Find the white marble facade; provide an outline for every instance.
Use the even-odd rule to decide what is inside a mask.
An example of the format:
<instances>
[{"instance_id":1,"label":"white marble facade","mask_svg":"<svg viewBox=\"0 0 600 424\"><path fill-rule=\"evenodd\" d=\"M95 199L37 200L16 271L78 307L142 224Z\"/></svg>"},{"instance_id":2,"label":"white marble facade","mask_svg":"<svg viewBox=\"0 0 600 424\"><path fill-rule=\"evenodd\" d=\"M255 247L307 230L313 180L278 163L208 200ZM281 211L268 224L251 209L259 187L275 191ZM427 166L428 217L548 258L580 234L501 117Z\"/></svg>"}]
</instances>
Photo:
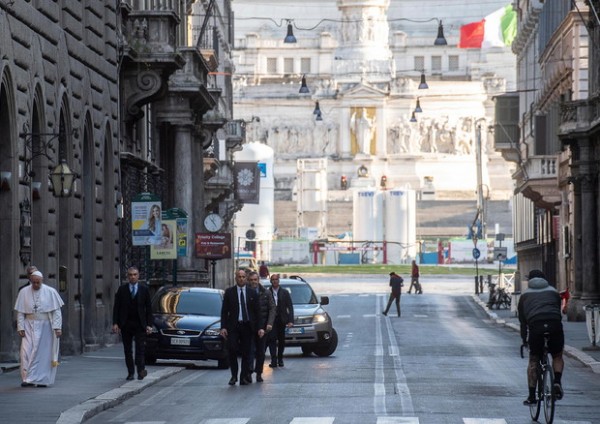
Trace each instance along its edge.
<instances>
[{"instance_id":1,"label":"white marble facade","mask_svg":"<svg viewBox=\"0 0 600 424\"><path fill-rule=\"evenodd\" d=\"M299 5L286 2L241 0L234 3L236 22L234 61L234 115L247 121L247 140L265 142L275 150L275 184L279 189L292 188L296 158L328 157L329 190L335 190L342 174L355 179L358 166L366 166L375 182L384 174L393 186L407 186L419 191L430 178L438 191L475 193L477 128L481 128L483 181L490 189L491 197L509 198L512 188L510 167L493 149L493 134L488 131L494 120L493 96L515 89L515 60L510 49L457 49L460 25L479 20L507 2L493 1L464 10L464 1L450 0L440 7L439 1L341 0L306 1ZM447 46L433 46L438 24L434 18L443 20ZM283 41L288 20L292 18L297 43L286 45ZM311 93L298 94L300 78L305 75ZM423 68L429 88L425 90L418 89L421 73ZM423 112L415 114L416 122L410 122L418 98ZM322 119L317 121L313 110L318 100Z\"/></svg>"}]
</instances>

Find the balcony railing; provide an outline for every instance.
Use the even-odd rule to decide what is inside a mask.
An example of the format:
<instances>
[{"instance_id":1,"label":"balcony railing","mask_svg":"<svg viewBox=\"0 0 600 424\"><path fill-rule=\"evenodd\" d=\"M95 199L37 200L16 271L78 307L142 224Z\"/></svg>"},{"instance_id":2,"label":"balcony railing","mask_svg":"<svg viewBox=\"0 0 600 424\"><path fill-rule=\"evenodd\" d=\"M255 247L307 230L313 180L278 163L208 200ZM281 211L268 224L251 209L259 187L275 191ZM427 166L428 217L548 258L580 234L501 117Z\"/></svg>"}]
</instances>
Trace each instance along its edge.
<instances>
[{"instance_id":1,"label":"balcony railing","mask_svg":"<svg viewBox=\"0 0 600 424\"><path fill-rule=\"evenodd\" d=\"M558 161L556 156L530 156L525 164L528 180L534 179L538 180L543 179L557 178L558 174L558 170L557 163Z\"/></svg>"}]
</instances>

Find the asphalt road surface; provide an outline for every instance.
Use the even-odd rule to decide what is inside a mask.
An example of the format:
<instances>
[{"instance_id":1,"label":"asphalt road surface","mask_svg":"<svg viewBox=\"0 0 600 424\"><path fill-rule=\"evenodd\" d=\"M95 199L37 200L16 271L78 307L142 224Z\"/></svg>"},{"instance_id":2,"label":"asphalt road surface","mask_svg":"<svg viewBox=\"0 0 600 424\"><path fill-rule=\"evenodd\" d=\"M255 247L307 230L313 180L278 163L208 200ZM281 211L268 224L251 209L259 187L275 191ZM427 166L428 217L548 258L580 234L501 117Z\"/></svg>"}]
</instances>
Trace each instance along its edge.
<instances>
[{"instance_id":1,"label":"asphalt road surface","mask_svg":"<svg viewBox=\"0 0 600 424\"><path fill-rule=\"evenodd\" d=\"M394 306L387 317L380 314L387 300L387 276L312 276L309 280L318 294L330 295L330 305L326 307L333 319L339 338L338 350L330 357L303 357L299 348L289 348L286 352L284 368L272 369L265 365L264 382L243 386L228 386L229 370L216 370L213 363L187 363L188 369L147 389L124 403L91 419L88 423L189 424L330 424L443 424L521 424L531 422L528 408L521 404L527 394L525 373L526 360L519 357L520 338L515 331L493 324L471 298L473 283L468 279L447 277L422 279L424 295L402 295L402 316L397 318ZM600 422L600 379L587 368L567 357L564 379L565 398L557 404L555 424L588 424Z\"/></svg>"}]
</instances>

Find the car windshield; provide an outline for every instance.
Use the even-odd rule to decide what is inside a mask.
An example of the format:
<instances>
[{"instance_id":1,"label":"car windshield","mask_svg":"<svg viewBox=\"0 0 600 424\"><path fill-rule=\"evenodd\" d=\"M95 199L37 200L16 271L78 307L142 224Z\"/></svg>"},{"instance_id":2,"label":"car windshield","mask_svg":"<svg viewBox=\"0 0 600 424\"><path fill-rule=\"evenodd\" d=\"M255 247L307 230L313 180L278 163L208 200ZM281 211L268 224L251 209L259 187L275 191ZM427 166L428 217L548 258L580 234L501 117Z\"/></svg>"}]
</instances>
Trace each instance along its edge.
<instances>
[{"instance_id":1,"label":"car windshield","mask_svg":"<svg viewBox=\"0 0 600 424\"><path fill-rule=\"evenodd\" d=\"M172 291L166 291L155 298L153 304L153 311L157 313L178 314L214 316L220 316L222 303L221 295L217 292Z\"/></svg>"},{"instance_id":2,"label":"car windshield","mask_svg":"<svg viewBox=\"0 0 600 424\"><path fill-rule=\"evenodd\" d=\"M282 283L280 286L290 292L293 304L317 304L318 302L316 296L310 286L306 285L286 285Z\"/></svg>"}]
</instances>

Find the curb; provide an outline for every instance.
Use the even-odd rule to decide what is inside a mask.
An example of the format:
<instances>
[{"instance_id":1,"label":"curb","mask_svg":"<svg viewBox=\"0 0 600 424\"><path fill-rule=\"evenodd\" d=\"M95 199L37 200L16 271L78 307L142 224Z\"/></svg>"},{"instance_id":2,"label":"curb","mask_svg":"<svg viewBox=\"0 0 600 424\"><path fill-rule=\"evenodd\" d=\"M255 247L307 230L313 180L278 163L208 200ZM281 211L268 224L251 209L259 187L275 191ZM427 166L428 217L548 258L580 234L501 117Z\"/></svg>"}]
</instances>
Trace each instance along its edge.
<instances>
[{"instance_id":1,"label":"curb","mask_svg":"<svg viewBox=\"0 0 600 424\"><path fill-rule=\"evenodd\" d=\"M589 367L595 374L600 374L600 361L597 361L589 355L578 349L565 344L564 349L564 354L579 361L584 365ZM486 303L481 300L478 295L472 295L474 300L486 313L496 323L512 329L515 331L520 332L520 326L516 324L507 322L503 319L499 318L497 314L488 310Z\"/></svg>"},{"instance_id":2,"label":"curb","mask_svg":"<svg viewBox=\"0 0 600 424\"><path fill-rule=\"evenodd\" d=\"M122 403L128 399L140 393L146 388L155 384L180 372L186 368L182 367L168 367L148 374L144 380L129 381L118 388L106 392L62 412L56 424L79 424L103 411L114 407Z\"/></svg>"}]
</instances>

